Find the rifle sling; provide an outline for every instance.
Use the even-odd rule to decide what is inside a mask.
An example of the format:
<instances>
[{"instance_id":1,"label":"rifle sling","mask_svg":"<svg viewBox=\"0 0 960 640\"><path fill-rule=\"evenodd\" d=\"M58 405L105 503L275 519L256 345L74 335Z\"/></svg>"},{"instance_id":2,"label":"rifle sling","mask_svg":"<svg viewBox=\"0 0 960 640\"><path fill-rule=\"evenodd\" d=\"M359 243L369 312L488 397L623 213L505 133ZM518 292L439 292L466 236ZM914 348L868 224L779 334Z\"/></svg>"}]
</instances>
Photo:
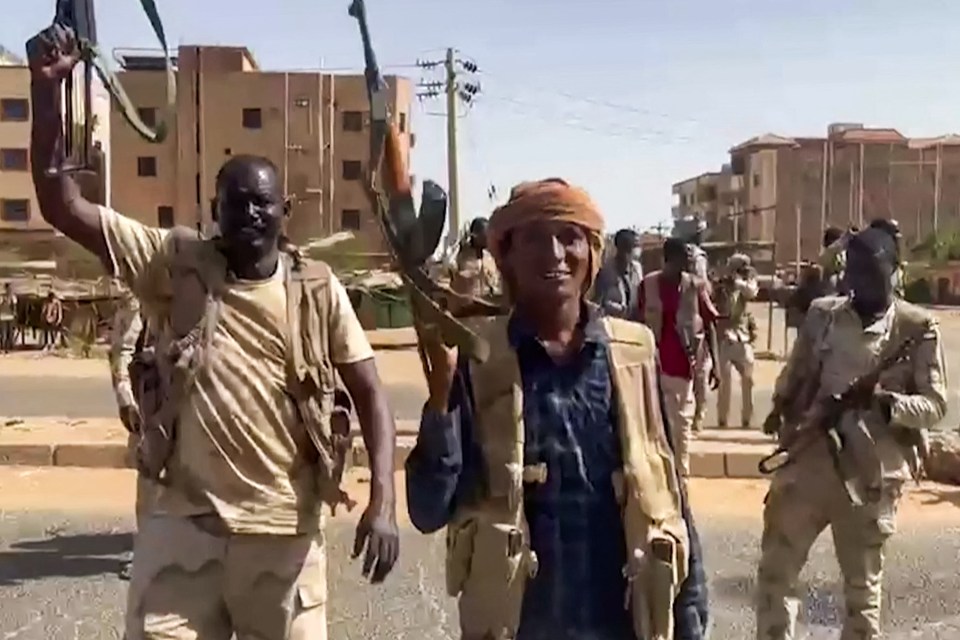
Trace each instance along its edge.
<instances>
[{"instance_id":1,"label":"rifle sling","mask_svg":"<svg viewBox=\"0 0 960 640\"><path fill-rule=\"evenodd\" d=\"M148 127L140 117L137 110L114 73L109 67L97 44L90 42L82 42L81 45L87 62L92 65L101 81L119 106L123 116L141 137L150 143L162 143L170 133L168 123L172 121L176 108L176 77L164 29L154 0L140 0L141 5L164 52L165 68L167 79L167 102L155 128Z\"/></svg>"}]
</instances>

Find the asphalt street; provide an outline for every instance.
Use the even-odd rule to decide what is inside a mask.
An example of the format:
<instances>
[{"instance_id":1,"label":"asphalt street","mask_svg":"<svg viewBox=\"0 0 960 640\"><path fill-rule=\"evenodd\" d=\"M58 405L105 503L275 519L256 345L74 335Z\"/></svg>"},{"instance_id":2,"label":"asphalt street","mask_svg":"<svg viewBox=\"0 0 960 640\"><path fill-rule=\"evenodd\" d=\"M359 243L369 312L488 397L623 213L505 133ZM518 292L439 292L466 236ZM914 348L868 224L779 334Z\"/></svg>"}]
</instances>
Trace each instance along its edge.
<instances>
[{"instance_id":1,"label":"asphalt street","mask_svg":"<svg viewBox=\"0 0 960 640\"><path fill-rule=\"evenodd\" d=\"M21 418L52 416L62 416L72 419L116 417L116 407L105 361L102 374L95 377L57 376L55 365L51 367L50 374L42 377L9 375L4 373L2 359L0 359L0 396L3 405L0 415ZM415 368L417 378L408 378L405 370L384 371L382 375L390 397L391 406L397 419L417 420L426 397L424 386L420 380L419 362L411 350L410 366ZM938 309L935 313L941 323L943 345L948 371L954 371L960 360L960 311ZM756 428L769 411L773 379L757 379L754 393L755 414L754 425ZM960 426L960 389L954 384L950 390L949 410L943 424L952 427ZM767 350L767 306L758 303L753 309L759 324L758 352ZM775 352L783 352L782 314L777 308L773 323L774 329L771 346ZM736 425L739 420L739 385L735 380L730 425ZM708 426L715 424L715 393L709 399L706 422Z\"/></svg>"},{"instance_id":2,"label":"asphalt street","mask_svg":"<svg viewBox=\"0 0 960 640\"><path fill-rule=\"evenodd\" d=\"M0 512L0 637L4 640L102 640L119 638L126 585L115 576L131 543L131 519L118 516L30 510ZM327 532L330 546L330 638L337 640L385 638L426 640L455 639L456 612L444 591L442 573L443 538L423 536L408 528L403 530L401 562L384 587L370 587L360 579L358 566L347 559L353 534L351 522L336 521ZM952 526L904 525L889 547L884 616L888 640L954 640L960 636L960 616L957 608L960 579L955 563L960 554L960 529ZM753 519L711 517L700 519L710 577L714 640L749 639L753 632L751 597L760 525ZM829 536L824 536L816 546L805 574L804 637L817 640L837 637L842 611L842 599Z\"/></svg>"}]
</instances>

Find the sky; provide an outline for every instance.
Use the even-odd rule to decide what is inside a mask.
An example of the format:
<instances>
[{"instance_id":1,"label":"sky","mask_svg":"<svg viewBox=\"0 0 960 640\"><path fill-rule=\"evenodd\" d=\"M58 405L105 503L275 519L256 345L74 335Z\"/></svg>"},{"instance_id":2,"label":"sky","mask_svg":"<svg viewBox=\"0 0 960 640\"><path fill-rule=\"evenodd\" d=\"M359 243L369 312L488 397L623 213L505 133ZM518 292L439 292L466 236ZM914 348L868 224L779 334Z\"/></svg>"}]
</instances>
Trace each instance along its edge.
<instances>
[{"instance_id":1,"label":"sky","mask_svg":"<svg viewBox=\"0 0 960 640\"><path fill-rule=\"evenodd\" d=\"M670 220L671 184L721 166L730 147L758 134L821 136L832 121L894 127L910 137L960 131L960 84L956 81L960 47L960 2L949 0L723 0L366 0L374 46L384 71L426 82L441 80L440 72L417 68L417 60L440 60L448 46L479 66L480 96L458 121L462 219L488 215L499 200L487 196L492 185L502 199L520 181L558 175L589 190L614 230L627 225L647 229ZM247 45L263 69L361 69L362 55L356 23L346 14L348 0L156 0L171 44ZM447 186L445 129L442 98L415 105L410 121L417 136L412 172ZM137 0L98 0L98 31L103 49L157 46ZM54 1L1 0L0 43L19 53L26 39L51 21Z\"/></svg>"}]
</instances>

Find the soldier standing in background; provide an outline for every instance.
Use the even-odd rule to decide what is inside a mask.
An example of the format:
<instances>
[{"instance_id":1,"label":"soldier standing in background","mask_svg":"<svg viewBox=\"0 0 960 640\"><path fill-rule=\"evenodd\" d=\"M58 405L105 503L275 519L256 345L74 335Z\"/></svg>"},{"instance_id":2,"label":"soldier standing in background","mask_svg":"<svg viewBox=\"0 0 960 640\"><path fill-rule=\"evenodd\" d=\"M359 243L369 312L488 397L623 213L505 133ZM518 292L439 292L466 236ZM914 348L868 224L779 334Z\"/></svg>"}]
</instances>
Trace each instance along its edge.
<instances>
[{"instance_id":1,"label":"soldier standing in background","mask_svg":"<svg viewBox=\"0 0 960 640\"><path fill-rule=\"evenodd\" d=\"M749 257L743 254L735 254L728 259L724 274L715 287L715 294L718 311L724 316L717 322L718 346L718 370L719 384L717 406L718 427L725 428L728 422L732 390L732 370L736 369L740 377L742 402L741 421L742 428L749 428L752 419L753 405L754 342L756 337L756 326L746 305L756 297L759 290L758 282Z\"/></svg>"},{"instance_id":2,"label":"soldier standing in background","mask_svg":"<svg viewBox=\"0 0 960 640\"><path fill-rule=\"evenodd\" d=\"M895 240L883 230L868 229L851 237L846 250L846 277L851 289L851 297L827 297L814 301L776 384L773 411L764 428L779 433L781 444L790 447L790 464L777 470L765 501L763 532L757 582L757 640L794 640L799 606L798 579L815 539L829 525L844 581L845 619L840 640L876 640L880 638L881 592L885 543L895 531L897 507L906 481L918 475L925 431L940 422L947 410L946 382L940 333L936 321L929 312L895 297L892 290L899 257ZM834 426L845 440L839 455L856 469L852 473L835 461L828 449L828 437L814 416L828 408L832 398L844 393L852 395ZM874 377L861 378L904 347L907 355L879 374L879 381L871 387ZM852 487L864 504L854 504Z\"/></svg>"},{"instance_id":3,"label":"soldier standing in background","mask_svg":"<svg viewBox=\"0 0 960 640\"><path fill-rule=\"evenodd\" d=\"M614 236L615 252L601 268L593 288L594 294L594 301L606 315L633 320L637 320L639 316L638 294L642 279L642 268L640 264L640 238L638 233L631 229L621 229Z\"/></svg>"},{"instance_id":4,"label":"soldier standing in background","mask_svg":"<svg viewBox=\"0 0 960 640\"><path fill-rule=\"evenodd\" d=\"M661 371L660 379L672 441L681 475L689 475L689 443L695 406L693 391L693 379L698 352L706 331L720 317L710 298L704 282L690 272L690 253L686 244L680 238L667 238L663 248L664 268L644 277L639 296L640 318L652 330L657 342Z\"/></svg>"},{"instance_id":5,"label":"soldier standing in background","mask_svg":"<svg viewBox=\"0 0 960 640\"><path fill-rule=\"evenodd\" d=\"M716 351L710 347L717 341L713 326L707 326L705 330L705 336L698 346L695 359L693 373L694 413L691 427L692 433L698 433L702 430L706 412L708 389L711 379L715 379L715 368L716 362L710 355ZM698 218L688 242L688 248L690 252L690 264L691 272L703 282L708 295L712 296L712 285L709 275L709 261L706 253L702 246L707 227L705 221Z\"/></svg>"},{"instance_id":6,"label":"soldier standing in background","mask_svg":"<svg viewBox=\"0 0 960 640\"><path fill-rule=\"evenodd\" d=\"M496 264L487 248L487 219L477 218L471 221L467 237L461 245L455 258L455 263L451 279L451 287L455 292L477 298L491 300L500 295L500 276Z\"/></svg>"},{"instance_id":7,"label":"soldier standing in background","mask_svg":"<svg viewBox=\"0 0 960 640\"><path fill-rule=\"evenodd\" d=\"M138 346L142 341L144 329L139 302L133 293L120 282L115 281L121 292L121 297L112 321L109 357L112 381L116 398L120 420L128 432L128 455L131 461L135 461L136 453L136 445L142 425L142 420L132 385L129 370ZM150 508L148 495L153 484L138 473L135 510L138 528L143 514ZM129 580L132 562L128 560L121 573L121 578Z\"/></svg>"},{"instance_id":8,"label":"soldier standing in background","mask_svg":"<svg viewBox=\"0 0 960 640\"><path fill-rule=\"evenodd\" d=\"M5 283L3 292L0 296L0 353L8 353L14 349L15 336L16 332L17 304L17 298L13 291L11 283Z\"/></svg>"}]
</instances>

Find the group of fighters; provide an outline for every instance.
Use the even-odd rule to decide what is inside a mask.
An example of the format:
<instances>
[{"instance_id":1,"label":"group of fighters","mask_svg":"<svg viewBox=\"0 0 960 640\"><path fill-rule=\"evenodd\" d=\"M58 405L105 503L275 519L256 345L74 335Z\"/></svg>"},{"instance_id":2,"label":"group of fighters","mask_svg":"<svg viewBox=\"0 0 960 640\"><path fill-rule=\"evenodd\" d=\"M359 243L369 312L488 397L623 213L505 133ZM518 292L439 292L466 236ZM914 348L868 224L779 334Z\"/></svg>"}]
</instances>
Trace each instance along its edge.
<instances>
[{"instance_id":1,"label":"group of fighters","mask_svg":"<svg viewBox=\"0 0 960 640\"><path fill-rule=\"evenodd\" d=\"M428 364L428 395L415 448L406 462L407 504L412 523L423 533L446 529L446 588L458 602L460 636L466 640L649 640L705 637L708 618L705 566L687 498L686 469L694 372L709 324L732 341L712 361L733 363L742 353L743 325L735 324L744 296L714 303L702 278L691 272L688 246L672 238L665 243L663 269L644 277L637 291L637 321L603 313L591 298L601 270L605 226L602 214L586 191L554 178L518 185L490 218L477 258L493 265L509 315L472 324L491 347L490 359L476 363L446 345L428 325L420 333ZM394 480L395 428L371 348L340 283L326 266L297 257L281 240L287 209L276 167L264 157L236 156L227 161L216 178L217 238L154 228L85 200L70 177L46 172L62 149L60 83L78 58L60 30L46 30L28 45L32 79L32 165L40 209L47 222L100 258L106 270L127 284L148 327L154 360L141 362L161 392L136 383L126 413L139 467L138 518L126 620L127 639L315 639L326 637L326 552L322 508L351 502L342 490L343 393L350 399L370 457L369 499L358 524L355 552L373 583L385 580L400 552ZM774 410L792 417L843 390L907 335L913 350L844 412L841 427L864 463L857 478L870 500L860 507L848 502L825 444L817 440L774 477L765 506L757 601L757 639L796 638L798 575L816 535L831 525L845 583L845 640L878 638L884 544L893 531L895 508L919 450L906 434L921 434L939 421L945 410L945 381L938 327L929 314L895 297L898 244L884 229L866 229L847 241L845 279L851 295L815 301L776 387ZM737 261L729 265L736 293L748 275ZM796 385L813 381L814 393L796 393ZM801 397L811 406L790 407Z\"/></svg>"}]
</instances>

